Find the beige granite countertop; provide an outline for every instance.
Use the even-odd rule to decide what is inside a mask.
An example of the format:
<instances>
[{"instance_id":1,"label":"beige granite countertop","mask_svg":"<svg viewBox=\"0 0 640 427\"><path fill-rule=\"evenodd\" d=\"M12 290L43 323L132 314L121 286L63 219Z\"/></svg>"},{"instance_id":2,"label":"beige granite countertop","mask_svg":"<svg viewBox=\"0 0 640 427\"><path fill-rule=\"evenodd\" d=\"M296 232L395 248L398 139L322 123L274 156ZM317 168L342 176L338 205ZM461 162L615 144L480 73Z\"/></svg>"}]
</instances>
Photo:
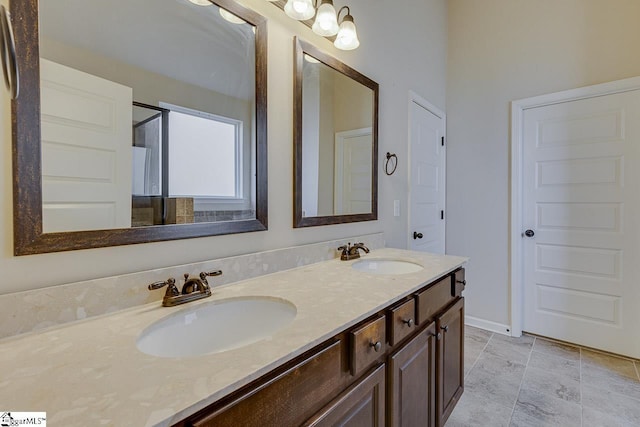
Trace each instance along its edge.
<instances>
[{"instance_id":1,"label":"beige granite countertop","mask_svg":"<svg viewBox=\"0 0 640 427\"><path fill-rule=\"evenodd\" d=\"M439 255L388 248L374 251L362 258L393 258L410 260L422 265L425 269L415 273L399 275L371 275L351 269L352 261L331 260L235 283L214 289L213 297L169 309L153 303L39 332L0 340L0 411L46 411L49 426L168 426L185 418L347 328L431 281L461 266L467 258ZM241 348L220 353L186 358L159 358L141 353L136 346L136 339L142 330L159 319L188 307L241 296L263 296L288 300L296 306L297 314L292 322L269 338Z\"/></svg>"}]
</instances>

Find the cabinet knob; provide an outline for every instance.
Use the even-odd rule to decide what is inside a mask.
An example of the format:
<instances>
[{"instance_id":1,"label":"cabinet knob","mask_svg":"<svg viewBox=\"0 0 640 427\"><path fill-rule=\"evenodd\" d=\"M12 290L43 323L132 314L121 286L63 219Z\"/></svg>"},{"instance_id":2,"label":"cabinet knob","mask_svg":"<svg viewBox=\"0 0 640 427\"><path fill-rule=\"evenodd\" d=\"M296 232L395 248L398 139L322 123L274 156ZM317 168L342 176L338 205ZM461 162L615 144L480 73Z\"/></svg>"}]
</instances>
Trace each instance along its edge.
<instances>
[{"instance_id":1,"label":"cabinet knob","mask_svg":"<svg viewBox=\"0 0 640 427\"><path fill-rule=\"evenodd\" d=\"M444 325L446 326L441 326L441 328L444 332L448 332L449 327L447 326L449 325Z\"/></svg>"},{"instance_id":2,"label":"cabinet knob","mask_svg":"<svg viewBox=\"0 0 640 427\"><path fill-rule=\"evenodd\" d=\"M374 342L376 343L371 342L370 345L374 350L375 352L379 352L381 349L382 345L380 341Z\"/></svg>"},{"instance_id":3,"label":"cabinet knob","mask_svg":"<svg viewBox=\"0 0 640 427\"><path fill-rule=\"evenodd\" d=\"M406 320L402 320L402 323L406 324L408 327L412 327L414 324L414 320L411 318L410 318Z\"/></svg>"}]
</instances>

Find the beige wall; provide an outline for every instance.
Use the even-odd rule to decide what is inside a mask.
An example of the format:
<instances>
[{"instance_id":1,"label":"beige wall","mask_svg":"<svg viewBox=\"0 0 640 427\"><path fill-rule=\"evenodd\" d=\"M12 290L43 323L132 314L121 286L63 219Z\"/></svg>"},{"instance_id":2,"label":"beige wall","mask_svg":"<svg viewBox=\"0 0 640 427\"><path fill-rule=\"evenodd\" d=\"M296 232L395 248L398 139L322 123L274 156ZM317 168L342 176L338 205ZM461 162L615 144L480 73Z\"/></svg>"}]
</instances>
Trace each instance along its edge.
<instances>
[{"instance_id":1,"label":"beige wall","mask_svg":"<svg viewBox=\"0 0 640 427\"><path fill-rule=\"evenodd\" d=\"M319 129L318 182L318 216L333 215L334 213L334 161L335 154L334 143L334 135L335 124L334 116L332 111L335 103L336 93L334 89L336 72L327 66L322 65L319 68L320 101L319 99Z\"/></svg>"},{"instance_id":2,"label":"beige wall","mask_svg":"<svg viewBox=\"0 0 640 427\"><path fill-rule=\"evenodd\" d=\"M371 113L373 110L373 91L369 88L341 74L337 74L334 83L334 89L335 95L333 111L334 121L334 132L339 132L355 130L372 126L373 118Z\"/></svg>"},{"instance_id":3,"label":"beige wall","mask_svg":"<svg viewBox=\"0 0 640 427\"><path fill-rule=\"evenodd\" d=\"M640 57L638 53L640 5L639 0L449 0L447 99L448 166L447 183L447 252L472 257L468 266L467 315L503 324L510 323L509 303L509 167L510 163L509 128L510 101L538 95L640 75Z\"/></svg>"},{"instance_id":4,"label":"beige wall","mask_svg":"<svg viewBox=\"0 0 640 427\"><path fill-rule=\"evenodd\" d=\"M328 41L315 35L304 25L290 20L278 8L263 0L242 0L245 4L268 18L268 58L269 218L269 230L265 232L126 246L20 257L13 257L12 222L11 133L10 101L5 90L0 88L0 228L0 270L2 279L0 293L7 293L130 272L276 248L383 231L389 246L406 247L406 216L393 218L392 199L401 199L404 213L406 206L407 179L406 156L408 91L413 90L441 108L445 109L446 31L446 0L409 0L391 3L380 0L352 0L349 4L361 37L361 47L353 52L338 52ZM401 160L397 173L392 177L380 176L380 221L300 229L292 229L292 138L293 46L292 37L298 35L380 83L380 154L389 151L397 152ZM391 24L400 25L393 31L383 31ZM8 0L0 0L6 7Z\"/></svg>"}]
</instances>

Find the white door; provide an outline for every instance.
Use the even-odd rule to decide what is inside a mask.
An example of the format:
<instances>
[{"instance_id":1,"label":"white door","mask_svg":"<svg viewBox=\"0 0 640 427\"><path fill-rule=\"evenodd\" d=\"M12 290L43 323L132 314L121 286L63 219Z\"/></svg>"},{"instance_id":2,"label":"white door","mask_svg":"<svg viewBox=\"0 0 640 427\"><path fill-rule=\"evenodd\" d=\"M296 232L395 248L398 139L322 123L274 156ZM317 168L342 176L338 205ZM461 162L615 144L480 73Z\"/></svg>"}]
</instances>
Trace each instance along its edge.
<instances>
[{"instance_id":1,"label":"white door","mask_svg":"<svg viewBox=\"0 0 640 427\"><path fill-rule=\"evenodd\" d=\"M42 162L43 232L122 228L131 227L132 147L132 89L118 84L41 58Z\"/></svg>"},{"instance_id":2,"label":"white door","mask_svg":"<svg viewBox=\"0 0 640 427\"><path fill-rule=\"evenodd\" d=\"M409 249L442 254L445 252L445 149L444 145L445 125L445 119L443 113L423 100L410 99L409 134L410 189L409 198Z\"/></svg>"},{"instance_id":3,"label":"white door","mask_svg":"<svg viewBox=\"0 0 640 427\"><path fill-rule=\"evenodd\" d=\"M372 212L372 189L373 183L371 171L372 159L372 128L364 128L349 131L337 132L335 138L335 170L334 193L334 214L338 215L345 214L363 214Z\"/></svg>"},{"instance_id":4,"label":"white door","mask_svg":"<svg viewBox=\"0 0 640 427\"><path fill-rule=\"evenodd\" d=\"M537 334L638 358L640 354L640 258L640 190L640 89L616 94L558 103L525 110L523 116L522 207L523 211L524 305L523 330Z\"/></svg>"}]
</instances>

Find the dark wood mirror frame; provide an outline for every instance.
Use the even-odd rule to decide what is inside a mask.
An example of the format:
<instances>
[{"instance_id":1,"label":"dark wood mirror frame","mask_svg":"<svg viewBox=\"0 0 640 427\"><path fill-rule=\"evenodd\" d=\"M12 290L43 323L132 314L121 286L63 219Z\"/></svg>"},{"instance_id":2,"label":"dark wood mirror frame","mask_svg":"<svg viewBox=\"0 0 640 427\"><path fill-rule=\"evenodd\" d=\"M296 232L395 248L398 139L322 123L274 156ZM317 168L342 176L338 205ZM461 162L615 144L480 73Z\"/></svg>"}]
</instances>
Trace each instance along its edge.
<instances>
[{"instance_id":1,"label":"dark wood mirror frame","mask_svg":"<svg viewBox=\"0 0 640 427\"><path fill-rule=\"evenodd\" d=\"M294 125L293 129L294 151L294 228L356 222L377 220L378 206L378 111L379 84L338 60L323 52L307 42L294 38ZM326 65L348 77L373 90L372 144L372 206L371 213L307 217L303 217L302 206L302 112L303 105L302 98L304 54L308 54Z\"/></svg>"},{"instance_id":2,"label":"dark wood mirror frame","mask_svg":"<svg viewBox=\"0 0 640 427\"><path fill-rule=\"evenodd\" d=\"M24 255L143 243L266 230L268 225L267 144L267 27L265 18L231 0L210 0L215 4L242 18L256 28L255 47L256 149L256 219L221 222L151 226L121 229L43 233L41 170L40 78L38 0L10 1L10 11L12 15L21 81L20 97L12 102L14 238L14 255Z\"/></svg>"}]
</instances>

